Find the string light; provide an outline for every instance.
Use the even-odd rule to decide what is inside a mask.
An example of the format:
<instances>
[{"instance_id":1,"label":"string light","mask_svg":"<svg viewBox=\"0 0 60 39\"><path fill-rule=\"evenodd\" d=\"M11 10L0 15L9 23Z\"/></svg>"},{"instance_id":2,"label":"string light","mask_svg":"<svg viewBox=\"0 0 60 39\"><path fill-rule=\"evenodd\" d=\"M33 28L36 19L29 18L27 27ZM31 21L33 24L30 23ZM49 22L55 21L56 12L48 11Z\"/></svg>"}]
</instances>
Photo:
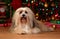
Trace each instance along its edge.
<instances>
[{"instance_id":1,"label":"string light","mask_svg":"<svg viewBox=\"0 0 60 39\"><path fill-rule=\"evenodd\" d=\"M54 16L57 17L59 15L57 14Z\"/></svg>"},{"instance_id":2,"label":"string light","mask_svg":"<svg viewBox=\"0 0 60 39\"><path fill-rule=\"evenodd\" d=\"M58 8L57 4L56 7L57 8Z\"/></svg>"},{"instance_id":3,"label":"string light","mask_svg":"<svg viewBox=\"0 0 60 39\"><path fill-rule=\"evenodd\" d=\"M53 14L52 10L51 13L52 14Z\"/></svg>"},{"instance_id":4,"label":"string light","mask_svg":"<svg viewBox=\"0 0 60 39\"><path fill-rule=\"evenodd\" d=\"M44 9L41 10L44 11Z\"/></svg>"},{"instance_id":5,"label":"string light","mask_svg":"<svg viewBox=\"0 0 60 39\"><path fill-rule=\"evenodd\" d=\"M54 20L54 17L52 17L52 20Z\"/></svg>"},{"instance_id":6,"label":"string light","mask_svg":"<svg viewBox=\"0 0 60 39\"><path fill-rule=\"evenodd\" d=\"M46 1L44 6L47 7L48 7L48 5Z\"/></svg>"},{"instance_id":7,"label":"string light","mask_svg":"<svg viewBox=\"0 0 60 39\"><path fill-rule=\"evenodd\" d=\"M55 5L53 1L51 5L53 8Z\"/></svg>"},{"instance_id":8,"label":"string light","mask_svg":"<svg viewBox=\"0 0 60 39\"><path fill-rule=\"evenodd\" d=\"M39 6L41 3L42 2L39 2Z\"/></svg>"},{"instance_id":9,"label":"string light","mask_svg":"<svg viewBox=\"0 0 60 39\"><path fill-rule=\"evenodd\" d=\"M31 3L35 2L32 0Z\"/></svg>"},{"instance_id":10,"label":"string light","mask_svg":"<svg viewBox=\"0 0 60 39\"><path fill-rule=\"evenodd\" d=\"M46 11L48 10L47 8Z\"/></svg>"},{"instance_id":11,"label":"string light","mask_svg":"<svg viewBox=\"0 0 60 39\"><path fill-rule=\"evenodd\" d=\"M54 8L51 9L54 10Z\"/></svg>"},{"instance_id":12,"label":"string light","mask_svg":"<svg viewBox=\"0 0 60 39\"><path fill-rule=\"evenodd\" d=\"M38 13L36 13L36 16L38 16Z\"/></svg>"},{"instance_id":13,"label":"string light","mask_svg":"<svg viewBox=\"0 0 60 39\"><path fill-rule=\"evenodd\" d=\"M28 0L25 1L28 2Z\"/></svg>"},{"instance_id":14,"label":"string light","mask_svg":"<svg viewBox=\"0 0 60 39\"><path fill-rule=\"evenodd\" d=\"M45 14L48 15L48 13Z\"/></svg>"},{"instance_id":15,"label":"string light","mask_svg":"<svg viewBox=\"0 0 60 39\"><path fill-rule=\"evenodd\" d=\"M41 10L41 9L42 8L38 9Z\"/></svg>"},{"instance_id":16,"label":"string light","mask_svg":"<svg viewBox=\"0 0 60 39\"><path fill-rule=\"evenodd\" d=\"M38 19L38 13L36 13L36 19Z\"/></svg>"},{"instance_id":17,"label":"string light","mask_svg":"<svg viewBox=\"0 0 60 39\"><path fill-rule=\"evenodd\" d=\"M56 26L54 24L53 26L54 30Z\"/></svg>"},{"instance_id":18,"label":"string light","mask_svg":"<svg viewBox=\"0 0 60 39\"><path fill-rule=\"evenodd\" d=\"M35 18L38 19L38 17Z\"/></svg>"},{"instance_id":19,"label":"string light","mask_svg":"<svg viewBox=\"0 0 60 39\"><path fill-rule=\"evenodd\" d=\"M43 3L40 4L45 5Z\"/></svg>"}]
</instances>

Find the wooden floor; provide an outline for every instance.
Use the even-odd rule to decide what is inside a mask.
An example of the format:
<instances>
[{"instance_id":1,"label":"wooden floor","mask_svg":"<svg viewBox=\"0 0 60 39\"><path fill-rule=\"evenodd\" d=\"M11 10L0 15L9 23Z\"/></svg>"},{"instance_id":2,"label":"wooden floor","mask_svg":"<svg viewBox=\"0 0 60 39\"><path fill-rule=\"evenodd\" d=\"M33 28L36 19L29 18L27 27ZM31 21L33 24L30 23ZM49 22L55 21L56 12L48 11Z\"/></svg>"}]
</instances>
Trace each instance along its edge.
<instances>
[{"instance_id":1,"label":"wooden floor","mask_svg":"<svg viewBox=\"0 0 60 39\"><path fill-rule=\"evenodd\" d=\"M0 27L0 39L60 39L60 29L57 29L53 32L44 32L39 34L35 34L25 35L13 34L8 32L8 29L10 28L6 27Z\"/></svg>"}]
</instances>

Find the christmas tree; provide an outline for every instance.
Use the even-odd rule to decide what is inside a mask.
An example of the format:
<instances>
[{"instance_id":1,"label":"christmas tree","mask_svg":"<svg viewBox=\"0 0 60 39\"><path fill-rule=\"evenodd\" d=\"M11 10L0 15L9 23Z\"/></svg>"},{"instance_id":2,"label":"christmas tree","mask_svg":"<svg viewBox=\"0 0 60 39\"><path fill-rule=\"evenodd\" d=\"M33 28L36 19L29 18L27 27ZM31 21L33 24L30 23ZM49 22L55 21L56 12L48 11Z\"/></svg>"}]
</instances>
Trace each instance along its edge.
<instances>
[{"instance_id":1,"label":"christmas tree","mask_svg":"<svg viewBox=\"0 0 60 39\"><path fill-rule=\"evenodd\" d=\"M60 0L6 0L8 1L4 0L2 1L5 2L6 5L8 10L7 9L6 14L7 18L12 18L11 14L12 16L14 12L17 8L22 7L26 7L24 6L31 8L35 15L36 19L41 21L50 22L56 24L60 24L60 11L59 13L60 9ZM12 12L10 12L11 9Z\"/></svg>"},{"instance_id":2,"label":"christmas tree","mask_svg":"<svg viewBox=\"0 0 60 39\"><path fill-rule=\"evenodd\" d=\"M60 1L58 0L21 0L23 1L22 5L23 4L22 6L26 6L31 8L33 10L37 20L48 21L54 23L60 24L60 11L59 13L60 9L59 10L60 6Z\"/></svg>"}]
</instances>

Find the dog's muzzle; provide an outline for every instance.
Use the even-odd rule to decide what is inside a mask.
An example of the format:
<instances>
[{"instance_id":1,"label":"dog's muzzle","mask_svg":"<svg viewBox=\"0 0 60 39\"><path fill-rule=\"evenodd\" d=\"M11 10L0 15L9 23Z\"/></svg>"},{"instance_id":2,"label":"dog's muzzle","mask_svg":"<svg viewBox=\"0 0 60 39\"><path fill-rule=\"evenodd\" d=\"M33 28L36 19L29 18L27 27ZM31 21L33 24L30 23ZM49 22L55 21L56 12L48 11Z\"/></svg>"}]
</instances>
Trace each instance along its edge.
<instances>
[{"instance_id":1,"label":"dog's muzzle","mask_svg":"<svg viewBox=\"0 0 60 39\"><path fill-rule=\"evenodd\" d=\"M27 18L24 13L21 18L21 20L26 20Z\"/></svg>"},{"instance_id":2,"label":"dog's muzzle","mask_svg":"<svg viewBox=\"0 0 60 39\"><path fill-rule=\"evenodd\" d=\"M24 17L21 17L21 20L26 20L28 18Z\"/></svg>"},{"instance_id":3,"label":"dog's muzzle","mask_svg":"<svg viewBox=\"0 0 60 39\"><path fill-rule=\"evenodd\" d=\"M26 23L27 21L27 17L23 14L20 20L20 21L24 23L25 22Z\"/></svg>"}]
</instances>

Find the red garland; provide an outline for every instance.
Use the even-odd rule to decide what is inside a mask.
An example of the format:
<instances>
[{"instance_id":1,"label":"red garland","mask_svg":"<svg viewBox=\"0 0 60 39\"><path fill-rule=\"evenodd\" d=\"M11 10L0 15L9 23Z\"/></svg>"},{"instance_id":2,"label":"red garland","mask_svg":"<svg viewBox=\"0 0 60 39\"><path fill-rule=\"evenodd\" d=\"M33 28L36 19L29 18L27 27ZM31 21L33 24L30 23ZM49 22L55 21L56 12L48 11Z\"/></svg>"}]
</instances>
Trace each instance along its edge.
<instances>
[{"instance_id":1,"label":"red garland","mask_svg":"<svg viewBox=\"0 0 60 39\"><path fill-rule=\"evenodd\" d=\"M20 7L22 6L22 1L20 0L12 0L11 5L13 8L15 10Z\"/></svg>"},{"instance_id":2,"label":"red garland","mask_svg":"<svg viewBox=\"0 0 60 39\"><path fill-rule=\"evenodd\" d=\"M58 8L60 9L60 1L58 4Z\"/></svg>"},{"instance_id":3,"label":"red garland","mask_svg":"<svg viewBox=\"0 0 60 39\"><path fill-rule=\"evenodd\" d=\"M42 2L46 2L46 0L41 0Z\"/></svg>"}]
</instances>

